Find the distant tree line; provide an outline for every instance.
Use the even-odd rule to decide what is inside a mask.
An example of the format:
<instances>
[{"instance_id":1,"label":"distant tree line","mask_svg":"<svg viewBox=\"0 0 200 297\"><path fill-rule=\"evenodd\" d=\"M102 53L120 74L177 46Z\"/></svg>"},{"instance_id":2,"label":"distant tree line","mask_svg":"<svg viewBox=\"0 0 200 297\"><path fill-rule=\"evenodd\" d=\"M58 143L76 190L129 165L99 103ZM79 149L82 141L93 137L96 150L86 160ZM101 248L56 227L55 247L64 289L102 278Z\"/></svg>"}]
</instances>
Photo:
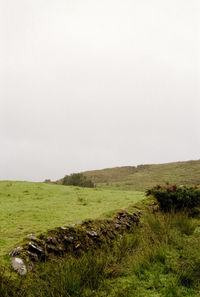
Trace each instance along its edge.
<instances>
[{"instance_id":1,"label":"distant tree line","mask_svg":"<svg viewBox=\"0 0 200 297\"><path fill-rule=\"evenodd\" d=\"M70 175L67 175L63 178L62 183L62 185L70 185L84 187L93 188L95 187L94 183L81 173L74 173Z\"/></svg>"}]
</instances>

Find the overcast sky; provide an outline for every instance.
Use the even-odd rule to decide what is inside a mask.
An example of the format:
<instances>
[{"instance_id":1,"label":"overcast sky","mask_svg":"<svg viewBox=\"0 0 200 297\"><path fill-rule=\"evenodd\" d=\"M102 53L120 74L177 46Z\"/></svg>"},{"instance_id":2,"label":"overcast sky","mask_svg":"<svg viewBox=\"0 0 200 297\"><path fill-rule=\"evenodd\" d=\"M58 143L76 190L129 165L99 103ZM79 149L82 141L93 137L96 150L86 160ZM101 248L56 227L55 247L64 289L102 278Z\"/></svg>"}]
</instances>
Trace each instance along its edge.
<instances>
[{"instance_id":1,"label":"overcast sky","mask_svg":"<svg viewBox=\"0 0 200 297\"><path fill-rule=\"evenodd\" d=\"M200 11L200 0L16 0L0 0L0 83L0 179L43 181L46 178L57 179L72 172L118 166L168 162L181 160L200 159Z\"/></svg>"}]
</instances>

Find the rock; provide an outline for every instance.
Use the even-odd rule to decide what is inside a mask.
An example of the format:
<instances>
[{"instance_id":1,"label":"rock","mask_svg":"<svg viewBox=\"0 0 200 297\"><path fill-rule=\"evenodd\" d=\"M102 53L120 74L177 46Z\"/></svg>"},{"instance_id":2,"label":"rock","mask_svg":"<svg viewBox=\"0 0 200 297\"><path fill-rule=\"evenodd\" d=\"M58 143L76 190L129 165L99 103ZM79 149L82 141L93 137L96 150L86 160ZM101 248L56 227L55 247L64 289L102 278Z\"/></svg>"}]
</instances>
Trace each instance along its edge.
<instances>
[{"instance_id":1,"label":"rock","mask_svg":"<svg viewBox=\"0 0 200 297\"><path fill-rule=\"evenodd\" d=\"M42 250L43 249L35 245L31 242L30 241L28 245L29 251L31 251L39 255L44 254L44 251Z\"/></svg>"},{"instance_id":2,"label":"rock","mask_svg":"<svg viewBox=\"0 0 200 297\"><path fill-rule=\"evenodd\" d=\"M78 249L81 245L79 242L75 247L75 249Z\"/></svg>"},{"instance_id":3,"label":"rock","mask_svg":"<svg viewBox=\"0 0 200 297\"><path fill-rule=\"evenodd\" d=\"M115 226L116 229L118 229L122 226L120 224L116 223Z\"/></svg>"},{"instance_id":4,"label":"rock","mask_svg":"<svg viewBox=\"0 0 200 297\"><path fill-rule=\"evenodd\" d=\"M97 232L93 231L86 231L87 234L92 237L97 237L98 236Z\"/></svg>"},{"instance_id":5,"label":"rock","mask_svg":"<svg viewBox=\"0 0 200 297\"><path fill-rule=\"evenodd\" d=\"M67 230L69 228L65 226L62 226L61 229L63 230Z\"/></svg>"},{"instance_id":6,"label":"rock","mask_svg":"<svg viewBox=\"0 0 200 297\"><path fill-rule=\"evenodd\" d=\"M46 240L47 243L56 244L54 245L58 244L58 240L59 242L58 238L54 237L47 237Z\"/></svg>"},{"instance_id":7,"label":"rock","mask_svg":"<svg viewBox=\"0 0 200 297\"><path fill-rule=\"evenodd\" d=\"M127 217L127 213L122 213L120 216L124 218L125 217Z\"/></svg>"},{"instance_id":8,"label":"rock","mask_svg":"<svg viewBox=\"0 0 200 297\"><path fill-rule=\"evenodd\" d=\"M18 274L22 275L26 275L27 273L27 269L22 259L20 258L14 257L16 258L11 258L11 263L13 268Z\"/></svg>"},{"instance_id":9,"label":"rock","mask_svg":"<svg viewBox=\"0 0 200 297\"><path fill-rule=\"evenodd\" d=\"M48 244L46 248L49 254L50 253L51 253L59 255L64 253L64 248L61 246L49 245Z\"/></svg>"},{"instance_id":10,"label":"rock","mask_svg":"<svg viewBox=\"0 0 200 297\"><path fill-rule=\"evenodd\" d=\"M128 222L125 223L125 224L129 230L131 228L131 224Z\"/></svg>"},{"instance_id":11,"label":"rock","mask_svg":"<svg viewBox=\"0 0 200 297\"><path fill-rule=\"evenodd\" d=\"M64 236L64 240L68 243L72 243L74 241L74 237L70 236Z\"/></svg>"},{"instance_id":12,"label":"rock","mask_svg":"<svg viewBox=\"0 0 200 297\"><path fill-rule=\"evenodd\" d=\"M23 249L23 248L19 246L19 247L14 248L14 249L9 252L9 256L15 256L20 254L20 253Z\"/></svg>"},{"instance_id":13,"label":"rock","mask_svg":"<svg viewBox=\"0 0 200 297\"><path fill-rule=\"evenodd\" d=\"M31 234L26 235L26 237L34 239L37 239L36 235L32 233L29 233Z\"/></svg>"},{"instance_id":14,"label":"rock","mask_svg":"<svg viewBox=\"0 0 200 297\"><path fill-rule=\"evenodd\" d=\"M29 257L30 260L33 261L37 262L39 259L37 254L35 253L33 253L29 251L27 253Z\"/></svg>"}]
</instances>

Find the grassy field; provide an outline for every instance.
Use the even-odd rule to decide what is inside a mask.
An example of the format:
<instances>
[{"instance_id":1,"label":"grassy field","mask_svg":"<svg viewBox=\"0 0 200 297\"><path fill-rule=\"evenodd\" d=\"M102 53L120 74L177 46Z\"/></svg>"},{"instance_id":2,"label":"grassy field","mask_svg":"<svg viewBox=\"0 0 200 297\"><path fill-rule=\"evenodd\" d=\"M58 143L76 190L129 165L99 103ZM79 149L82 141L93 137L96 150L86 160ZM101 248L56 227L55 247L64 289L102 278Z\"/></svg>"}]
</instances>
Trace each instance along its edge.
<instances>
[{"instance_id":1,"label":"grassy field","mask_svg":"<svg viewBox=\"0 0 200 297\"><path fill-rule=\"evenodd\" d=\"M7 297L88 297L144 297L148 296L155 297L200 297L200 210L195 212L191 215L185 211L177 213L152 212L153 197L145 198L144 192L130 191L120 191L119 188L124 188L123 183L113 189L91 188L84 188L40 183L1 181L0 187L0 296ZM28 273L26 277L20 277L9 270L8 251L24 238L29 233L39 234L56 227L76 223L85 219L105 218L110 217L120 209L127 208L136 203L142 214L139 226L133 228L130 232L118 237L112 246L107 245L99 249L93 249L78 258L70 255L52 262L38 263L35 268L34 273ZM190 181L198 178L198 168L194 169L191 164L187 167L194 174ZM176 168L173 162L174 176L181 170L181 165ZM122 168L120 172L125 177L126 169ZM135 174L129 169L129 177ZM154 182L159 175L155 171ZM149 170L147 165L142 171Z\"/></svg>"},{"instance_id":2,"label":"grassy field","mask_svg":"<svg viewBox=\"0 0 200 297\"><path fill-rule=\"evenodd\" d=\"M171 184L185 185L189 185L200 184L200 160L195 161L178 162L162 164L144 165L140 165L136 167L132 166L111 168L106 169L83 172L85 176L93 181L98 187L106 189L133 190L144 191L147 189L152 187L157 184L163 184L167 182Z\"/></svg>"},{"instance_id":3,"label":"grassy field","mask_svg":"<svg viewBox=\"0 0 200 297\"><path fill-rule=\"evenodd\" d=\"M56 227L66 225L91 218L103 218L108 216L120 209L124 209L138 201L144 199L144 193L131 191L125 192L112 190L92 189L75 187L52 185L41 183L22 182L0 181L0 256L6 254L15 244L19 242L28 234L32 233L39 234Z\"/></svg>"}]
</instances>

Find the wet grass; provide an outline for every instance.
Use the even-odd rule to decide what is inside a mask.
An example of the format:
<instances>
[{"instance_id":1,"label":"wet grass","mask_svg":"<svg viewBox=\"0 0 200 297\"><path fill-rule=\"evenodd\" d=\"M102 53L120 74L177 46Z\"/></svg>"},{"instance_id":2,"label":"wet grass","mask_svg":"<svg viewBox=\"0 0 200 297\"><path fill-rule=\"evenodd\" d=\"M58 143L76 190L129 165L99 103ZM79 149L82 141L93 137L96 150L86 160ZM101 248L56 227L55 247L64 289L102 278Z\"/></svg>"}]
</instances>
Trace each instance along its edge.
<instances>
[{"instance_id":1,"label":"wet grass","mask_svg":"<svg viewBox=\"0 0 200 297\"><path fill-rule=\"evenodd\" d=\"M38 234L43 233L49 229L74 223L87 219L105 218L120 209L123 209L145 198L143 193L134 191L126 192L119 191L83 188L66 186L50 185L42 183L0 181L0 256L5 255L15 244L19 242L28 234L33 233Z\"/></svg>"},{"instance_id":2,"label":"wet grass","mask_svg":"<svg viewBox=\"0 0 200 297\"><path fill-rule=\"evenodd\" d=\"M45 297L110 297L180 297L184 296L191 297L198 297L200 290L200 233L194 231L199 228L200 220L188 217L186 213L179 213L177 217L174 213L166 214L158 213L156 214L146 214L140 226L133 229L131 233L125 235L121 238L111 247L106 246L100 250L91 251L77 259L71 256L60 261L52 263L45 263L38 266L35 272L29 274L24 278L18 278L13 281L0 274L0 295L6 297L10 296L19 297ZM179 223L181 217L185 221L184 225L192 225L194 228L185 233Z\"/></svg>"}]
</instances>

